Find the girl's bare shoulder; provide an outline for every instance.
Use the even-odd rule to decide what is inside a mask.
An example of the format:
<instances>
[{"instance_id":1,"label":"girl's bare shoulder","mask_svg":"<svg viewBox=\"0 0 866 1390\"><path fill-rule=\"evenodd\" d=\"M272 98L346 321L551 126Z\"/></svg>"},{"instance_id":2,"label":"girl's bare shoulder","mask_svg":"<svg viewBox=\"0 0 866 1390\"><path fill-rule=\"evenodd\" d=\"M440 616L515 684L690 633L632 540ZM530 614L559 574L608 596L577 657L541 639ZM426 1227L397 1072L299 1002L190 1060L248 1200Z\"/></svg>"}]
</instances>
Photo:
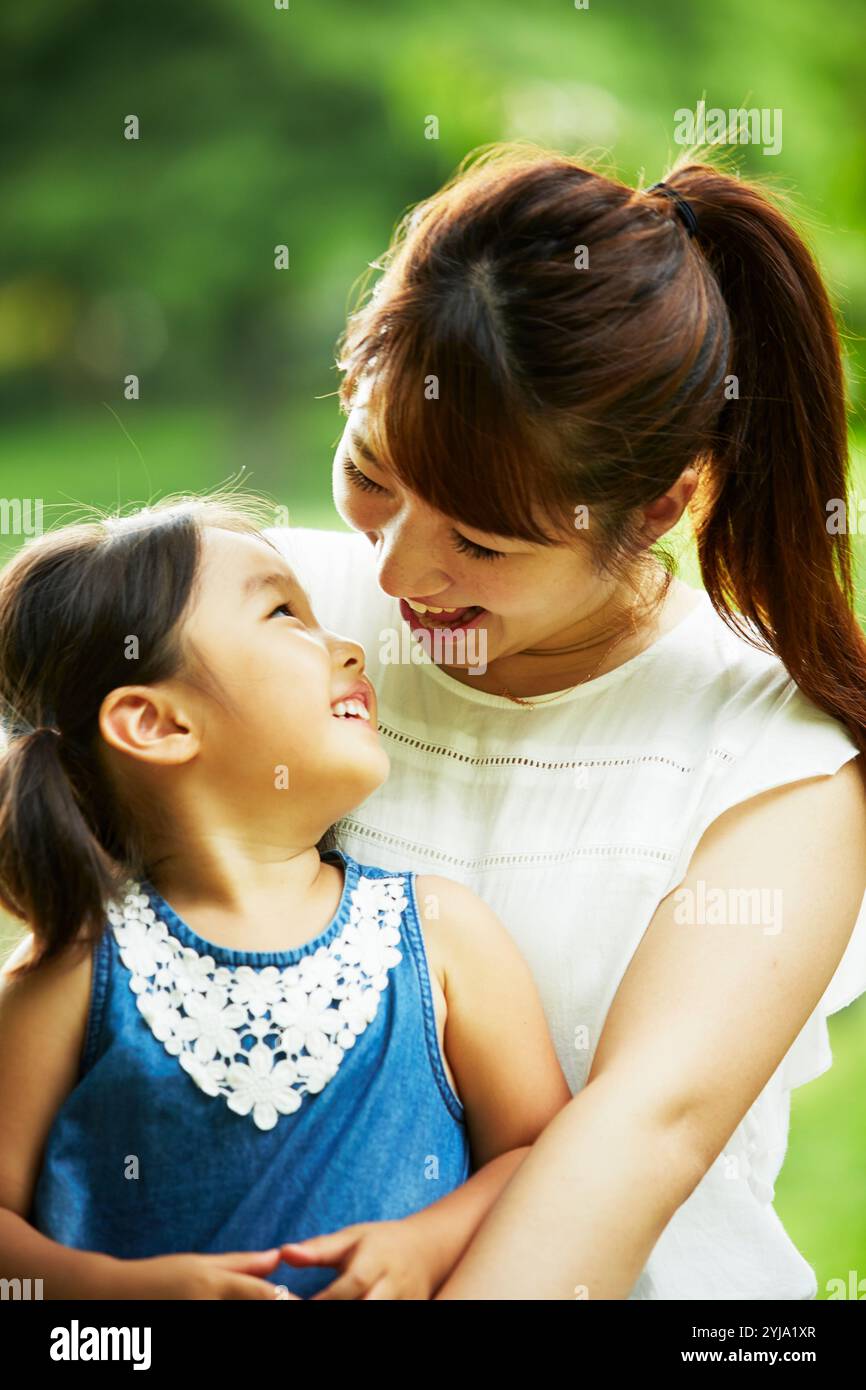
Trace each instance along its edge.
<instances>
[{"instance_id":1,"label":"girl's bare shoulder","mask_svg":"<svg viewBox=\"0 0 866 1390\"><path fill-rule=\"evenodd\" d=\"M447 995L449 980L477 981L495 963L505 979L509 971L513 977L526 982L530 979L528 967L509 932L492 908L470 888L453 880L435 875L422 874L416 877L415 889L419 918L429 960Z\"/></svg>"},{"instance_id":2,"label":"girl's bare shoulder","mask_svg":"<svg viewBox=\"0 0 866 1390\"><path fill-rule=\"evenodd\" d=\"M58 954L33 964L36 958L32 933L28 933L6 959L0 972L0 1055L5 1061L0 1073L0 1206L25 1216L29 1209L42 1153L54 1116L77 1082L87 1025L92 974L93 947L79 938ZM21 972L17 967L30 964L31 968Z\"/></svg>"},{"instance_id":3,"label":"girl's bare shoulder","mask_svg":"<svg viewBox=\"0 0 866 1390\"><path fill-rule=\"evenodd\" d=\"M61 1035L68 1042L79 1034L82 1041L86 1026L93 972L93 943L81 934L55 955L39 959L34 934L28 930L0 966L0 1037L6 1037L10 1029L16 1032L23 1026L51 1029L53 1036Z\"/></svg>"}]
</instances>

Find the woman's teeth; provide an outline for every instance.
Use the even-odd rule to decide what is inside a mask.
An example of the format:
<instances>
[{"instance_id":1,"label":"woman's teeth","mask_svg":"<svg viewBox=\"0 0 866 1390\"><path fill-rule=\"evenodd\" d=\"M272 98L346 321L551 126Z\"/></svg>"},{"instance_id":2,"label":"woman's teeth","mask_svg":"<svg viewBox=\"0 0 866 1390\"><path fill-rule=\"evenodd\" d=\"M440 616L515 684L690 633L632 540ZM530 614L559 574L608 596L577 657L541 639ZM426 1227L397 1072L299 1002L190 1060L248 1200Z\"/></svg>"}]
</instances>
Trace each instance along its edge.
<instances>
[{"instance_id":1,"label":"woman's teeth","mask_svg":"<svg viewBox=\"0 0 866 1390\"><path fill-rule=\"evenodd\" d=\"M410 609L419 615L429 615L434 618L448 620L458 617L475 616L476 613L482 611L476 606L463 606L455 608L444 608L427 605L407 599L405 601Z\"/></svg>"},{"instance_id":2,"label":"woman's teeth","mask_svg":"<svg viewBox=\"0 0 866 1390\"><path fill-rule=\"evenodd\" d=\"M452 615L463 611L463 607L457 608L447 608L435 607L406 599L408 606L418 613L424 613L428 612L436 614L440 614L444 613Z\"/></svg>"},{"instance_id":3,"label":"woman's teeth","mask_svg":"<svg viewBox=\"0 0 866 1390\"><path fill-rule=\"evenodd\" d=\"M333 706L332 711L334 717L359 718L369 722L370 714L363 702L356 699L350 699L343 701L339 701Z\"/></svg>"}]
</instances>

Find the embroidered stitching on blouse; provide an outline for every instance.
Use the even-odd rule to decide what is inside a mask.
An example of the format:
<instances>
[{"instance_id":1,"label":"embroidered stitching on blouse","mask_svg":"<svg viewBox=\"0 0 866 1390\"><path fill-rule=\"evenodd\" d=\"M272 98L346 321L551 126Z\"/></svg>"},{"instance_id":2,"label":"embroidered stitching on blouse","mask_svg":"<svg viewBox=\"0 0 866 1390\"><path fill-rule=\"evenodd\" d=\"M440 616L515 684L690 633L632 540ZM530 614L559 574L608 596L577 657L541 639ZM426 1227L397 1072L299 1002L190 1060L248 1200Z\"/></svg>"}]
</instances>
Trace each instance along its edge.
<instances>
[{"instance_id":1,"label":"embroidered stitching on blouse","mask_svg":"<svg viewBox=\"0 0 866 1390\"><path fill-rule=\"evenodd\" d=\"M138 1007L156 1037L206 1095L223 1097L229 1109L267 1131L277 1125L278 1117L298 1110L305 1095L320 1092L336 1073L347 1052L375 1017L391 969L403 959L398 947L401 916L408 903L401 878L375 879L362 877L352 892L349 921L336 938L291 966L217 966L213 957L184 946L158 917L138 883L131 883L122 903L110 904L108 916Z\"/></svg>"},{"instance_id":2,"label":"embroidered stitching on blouse","mask_svg":"<svg viewBox=\"0 0 866 1390\"><path fill-rule=\"evenodd\" d=\"M674 852L635 845L594 845L577 847L568 850L536 853L508 853L484 856L472 859L446 853L424 844L393 835L350 818L343 818L334 829L338 831L356 835L365 840L399 850L401 854L423 855L430 862L454 865L472 871L500 867L548 864L560 864L587 857L627 857L668 863L674 860Z\"/></svg>"},{"instance_id":3,"label":"embroidered stitching on blouse","mask_svg":"<svg viewBox=\"0 0 866 1390\"><path fill-rule=\"evenodd\" d=\"M656 764L670 767L685 774L696 771L696 764L687 765L661 754L649 754L552 761L512 755L475 756L444 745L427 742L380 722L379 729L381 733L395 742L422 752L442 756L475 767L523 766L548 771L572 770L581 767L591 768L606 767L632 767L637 765ZM736 760L731 753L721 747L714 747L708 751L708 757L714 757L726 763L732 763Z\"/></svg>"}]
</instances>

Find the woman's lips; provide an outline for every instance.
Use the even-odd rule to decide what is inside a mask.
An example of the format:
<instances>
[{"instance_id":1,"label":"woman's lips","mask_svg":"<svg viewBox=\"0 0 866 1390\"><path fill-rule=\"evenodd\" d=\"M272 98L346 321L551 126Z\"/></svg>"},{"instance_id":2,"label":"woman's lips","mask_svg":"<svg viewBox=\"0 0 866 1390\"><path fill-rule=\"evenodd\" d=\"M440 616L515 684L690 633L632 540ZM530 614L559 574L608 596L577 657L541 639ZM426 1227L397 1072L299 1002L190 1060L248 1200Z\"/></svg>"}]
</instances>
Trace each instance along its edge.
<instances>
[{"instance_id":1,"label":"woman's lips","mask_svg":"<svg viewBox=\"0 0 866 1390\"><path fill-rule=\"evenodd\" d=\"M447 611L423 615L416 612L405 599L401 598L399 604L401 615L413 632L442 632L450 636L459 635L476 626L485 615L487 610L472 605L453 610L454 618L449 617ZM474 615L464 622L462 615L471 613Z\"/></svg>"}]
</instances>

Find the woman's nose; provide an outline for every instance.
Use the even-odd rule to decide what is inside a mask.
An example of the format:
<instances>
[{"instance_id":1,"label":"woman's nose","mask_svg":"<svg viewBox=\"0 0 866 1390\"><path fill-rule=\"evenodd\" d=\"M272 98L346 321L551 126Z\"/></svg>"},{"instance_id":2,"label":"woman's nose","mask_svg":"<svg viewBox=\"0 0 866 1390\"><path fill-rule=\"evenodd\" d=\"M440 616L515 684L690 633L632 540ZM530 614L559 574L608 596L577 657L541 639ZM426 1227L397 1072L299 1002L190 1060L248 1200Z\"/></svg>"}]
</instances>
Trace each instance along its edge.
<instances>
[{"instance_id":1,"label":"woman's nose","mask_svg":"<svg viewBox=\"0 0 866 1390\"><path fill-rule=\"evenodd\" d=\"M423 541L414 543L411 547L398 537L388 538L380 536L377 542L377 582L383 591L395 597L412 597L440 592L448 583L448 577L431 562L431 548L424 545Z\"/></svg>"}]
</instances>

